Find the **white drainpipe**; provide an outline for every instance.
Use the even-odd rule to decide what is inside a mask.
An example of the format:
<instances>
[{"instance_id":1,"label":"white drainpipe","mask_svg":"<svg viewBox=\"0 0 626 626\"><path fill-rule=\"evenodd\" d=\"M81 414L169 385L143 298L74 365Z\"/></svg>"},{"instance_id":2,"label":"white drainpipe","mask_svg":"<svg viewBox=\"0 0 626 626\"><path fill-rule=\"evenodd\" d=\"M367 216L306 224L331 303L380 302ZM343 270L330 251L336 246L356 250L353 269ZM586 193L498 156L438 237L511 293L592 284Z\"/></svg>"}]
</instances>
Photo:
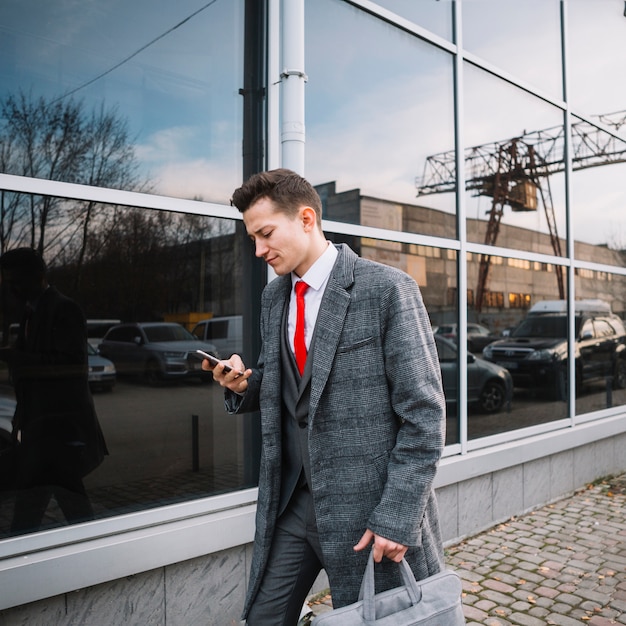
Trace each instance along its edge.
<instances>
[{"instance_id":1,"label":"white drainpipe","mask_svg":"<svg viewBox=\"0 0 626 626\"><path fill-rule=\"evenodd\" d=\"M304 94L307 77L304 70L304 0L282 0L282 45L281 100L282 104L281 119L281 161L282 167L292 169L304 177L305 155L305 99Z\"/></svg>"}]
</instances>

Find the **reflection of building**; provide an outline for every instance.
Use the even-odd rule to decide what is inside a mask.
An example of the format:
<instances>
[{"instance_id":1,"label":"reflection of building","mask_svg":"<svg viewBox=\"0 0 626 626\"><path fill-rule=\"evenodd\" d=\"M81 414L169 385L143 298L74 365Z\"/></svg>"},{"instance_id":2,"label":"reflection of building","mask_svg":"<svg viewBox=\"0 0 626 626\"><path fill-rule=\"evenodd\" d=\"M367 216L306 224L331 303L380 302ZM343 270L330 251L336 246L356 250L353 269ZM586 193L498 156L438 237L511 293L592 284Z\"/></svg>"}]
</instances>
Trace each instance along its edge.
<instances>
[{"instance_id":1,"label":"reflection of building","mask_svg":"<svg viewBox=\"0 0 626 626\"><path fill-rule=\"evenodd\" d=\"M477 313L473 308L475 291L479 274L480 254L468 252L466 256L468 319L488 325L496 333L519 322L531 305L539 301L558 299L554 264L492 255L489 285L481 312ZM457 251L448 249L361 237L352 242L365 257L395 266L412 275L419 283L434 325L456 321L457 275L456 267ZM358 189L336 193L335 182L317 186L324 203L324 217L330 220L359 224L365 226L438 237L452 237L456 227L454 215L424 206L404 204L361 195ZM626 312L626 285L621 281L612 281L613 275L607 272L576 268L576 298L599 298L610 303L613 311L623 317ZM522 248L533 253L549 256L553 254L552 240L548 234L504 223L500 227L498 246L511 249ZM608 265L619 266L624 264L624 254L606 247L576 242L578 257L582 260ZM486 220L468 219L468 238L479 242L483 237L488 224Z\"/></svg>"}]
</instances>

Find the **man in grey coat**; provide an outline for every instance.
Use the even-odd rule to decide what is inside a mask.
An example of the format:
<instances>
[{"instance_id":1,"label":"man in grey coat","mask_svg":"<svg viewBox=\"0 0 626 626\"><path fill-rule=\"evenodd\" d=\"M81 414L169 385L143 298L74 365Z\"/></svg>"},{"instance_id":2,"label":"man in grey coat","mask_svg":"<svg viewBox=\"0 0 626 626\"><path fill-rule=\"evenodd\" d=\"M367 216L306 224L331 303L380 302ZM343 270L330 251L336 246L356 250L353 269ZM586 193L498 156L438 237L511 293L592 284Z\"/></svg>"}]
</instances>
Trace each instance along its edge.
<instances>
[{"instance_id":1,"label":"man in grey coat","mask_svg":"<svg viewBox=\"0 0 626 626\"><path fill-rule=\"evenodd\" d=\"M255 541L244 617L251 626L294 626L311 585L322 568L327 572L334 607L356 602L371 544L376 563L377 592L401 584L396 563L405 556L418 580L441 571L443 556L433 481L444 443L445 407L438 360L429 320L416 282L400 270L360 258L344 244L336 246L327 241L321 229L321 200L311 184L292 171L281 169L255 175L233 194L232 202L243 214L243 220L258 257L262 257L278 275L263 291L261 314L262 349L256 369L246 369L238 354L212 368L214 377L226 390L226 407L230 413L261 411L262 448ZM299 281L306 282L303 314L295 292Z\"/></svg>"}]
</instances>

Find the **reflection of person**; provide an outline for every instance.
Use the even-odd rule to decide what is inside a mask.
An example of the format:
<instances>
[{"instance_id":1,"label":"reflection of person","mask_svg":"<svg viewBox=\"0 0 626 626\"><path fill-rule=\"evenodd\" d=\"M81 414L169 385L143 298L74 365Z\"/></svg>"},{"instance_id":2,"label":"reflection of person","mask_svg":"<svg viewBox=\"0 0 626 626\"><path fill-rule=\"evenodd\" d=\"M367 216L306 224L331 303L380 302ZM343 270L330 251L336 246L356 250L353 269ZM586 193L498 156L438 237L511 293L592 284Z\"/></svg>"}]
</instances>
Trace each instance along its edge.
<instances>
[{"instance_id":1,"label":"reflection of person","mask_svg":"<svg viewBox=\"0 0 626 626\"><path fill-rule=\"evenodd\" d=\"M50 499L53 495L69 523L93 519L93 511L82 480L84 475L99 465L107 451L88 386L86 324L80 306L47 283L45 263L40 254L29 248L18 248L7 252L0 257L0 267L3 289L25 308L15 348L1 348L0 357L9 364L17 402L13 425L13 435L18 444L15 510L11 527L12 534L35 530L40 526Z\"/></svg>"},{"instance_id":2,"label":"reflection of person","mask_svg":"<svg viewBox=\"0 0 626 626\"><path fill-rule=\"evenodd\" d=\"M335 608L356 601L368 554L365 548L373 543L378 591L401 584L394 562L405 556L419 580L441 570L442 551L433 481L444 440L445 406L436 351L428 317L415 281L400 270L360 258L345 245L331 245L321 230L321 200L311 185L297 174L283 169L255 175L234 193L232 202L243 214L243 221L257 252L279 276L264 288L261 313L262 352L256 369L245 369L238 354L226 361L234 370L227 374L220 363L213 370L214 377L226 390L226 407L231 412L261 411L262 447L255 543L244 615L252 626L295 624L307 594L321 568L327 572ZM301 342L294 285L301 279L310 285L304 296L306 364L300 375L294 356L294 343Z\"/></svg>"}]
</instances>

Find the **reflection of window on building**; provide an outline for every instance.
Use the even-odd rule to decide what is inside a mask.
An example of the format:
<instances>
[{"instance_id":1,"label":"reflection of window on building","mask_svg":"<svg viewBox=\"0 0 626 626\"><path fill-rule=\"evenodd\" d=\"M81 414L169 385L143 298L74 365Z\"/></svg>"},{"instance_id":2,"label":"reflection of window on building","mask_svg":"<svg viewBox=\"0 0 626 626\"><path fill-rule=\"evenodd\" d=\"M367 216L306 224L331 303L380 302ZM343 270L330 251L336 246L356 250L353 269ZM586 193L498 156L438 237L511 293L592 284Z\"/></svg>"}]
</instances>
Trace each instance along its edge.
<instances>
[{"instance_id":1,"label":"reflection of window on building","mask_svg":"<svg viewBox=\"0 0 626 626\"><path fill-rule=\"evenodd\" d=\"M408 244L408 253L414 255L430 258L441 258L442 254L442 250L438 248L416 244Z\"/></svg>"},{"instance_id":2,"label":"reflection of window on building","mask_svg":"<svg viewBox=\"0 0 626 626\"><path fill-rule=\"evenodd\" d=\"M533 267L534 271L552 272L553 268L551 264L544 263L536 261L534 262L533 263Z\"/></svg>"},{"instance_id":3,"label":"reflection of window on building","mask_svg":"<svg viewBox=\"0 0 626 626\"><path fill-rule=\"evenodd\" d=\"M522 259L513 258L509 258L508 261L508 266L523 269L529 269L531 268L530 261Z\"/></svg>"},{"instance_id":4,"label":"reflection of window on building","mask_svg":"<svg viewBox=\"0 0 626 626\"><path fill-rule=\"evenodd\" d=\"M587 269L583 268L575 268L575 275L585 278L593 279L594 277L594 271L592 270Z\"/></svg>"},{"instance_id":5,"label":"reflection of window on building","mask_svg":"<svg viewBox=\"0 0 626 626\"><path fill-rule=\"evenodd\" d=\"M491 307L504 308L504 292L498 292L486 291L483 297L483 301L486 306Z\"/></svg>"},{"instance_id":6,"label":"reflection of window on building","mask_svg":"<svg viewBox=\"0 0 626 626\"><path fill-rule=\"evenodd\" d=\"M508 293L509 304L509 308L520 309L526 309L530 308L531 300L531 295L522 293Z\"/></svg>"}]
</instances>

